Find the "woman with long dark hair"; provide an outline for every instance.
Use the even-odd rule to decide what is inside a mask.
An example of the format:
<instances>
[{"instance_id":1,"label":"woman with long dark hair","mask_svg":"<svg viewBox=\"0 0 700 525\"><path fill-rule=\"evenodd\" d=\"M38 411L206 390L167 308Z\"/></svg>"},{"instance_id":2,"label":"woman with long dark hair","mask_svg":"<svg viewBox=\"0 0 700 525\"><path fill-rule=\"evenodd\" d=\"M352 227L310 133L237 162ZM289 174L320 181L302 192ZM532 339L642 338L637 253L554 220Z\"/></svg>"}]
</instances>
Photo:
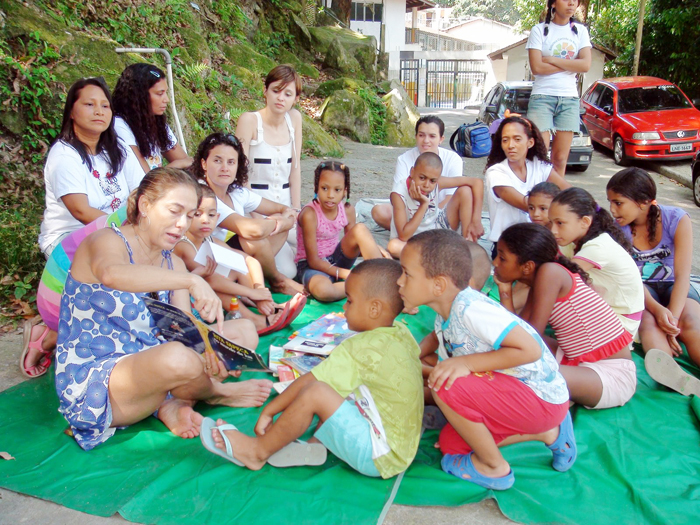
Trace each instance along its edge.
<instances>
[{"instance_id":1,"label":"woman with long dark hair","mask_svg":"<svg viewBox=\"0 0 700 525\"><path fill-rule=\"evenodd\" d=\"M144 175L135 157L119 144L113 123L112 103L109 90L103 78L84 78L75 82L68 91L60 133L49 151L44 170L46 207L38 240L41 250L47 258L66 236L103 215L111 213L126 204L130 191L138 186ZM43 375L48 369L56 338L56 333L43 324L34 326L27 322L25 326L24 346L19 366L24 375L31 378Z\"/></svg>"},{"instance_id":2,"label":"woman with long dark hair","mask_svg":"<svg viewBox=\"0 0 700 525\"><path fill-rule=\"evenodd\" d=\"M129 66L122 72L114 91L115 128L120 139L133 150L145 173L163 165L163 157L167 160L169 166L175 168L189 168L193 159L187 155L168 125L165 114L169 100L167 93L168 87L165 75L158 67L144 63L137 63Z\"/></svg>"}]
</instances>

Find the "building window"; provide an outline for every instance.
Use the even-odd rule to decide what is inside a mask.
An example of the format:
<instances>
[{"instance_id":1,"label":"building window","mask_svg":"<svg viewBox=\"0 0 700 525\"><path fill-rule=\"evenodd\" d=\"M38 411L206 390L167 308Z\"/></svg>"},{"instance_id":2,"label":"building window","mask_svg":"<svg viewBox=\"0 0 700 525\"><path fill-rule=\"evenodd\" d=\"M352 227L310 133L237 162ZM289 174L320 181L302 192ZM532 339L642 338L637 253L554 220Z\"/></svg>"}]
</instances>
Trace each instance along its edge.
<instances>
[{"instance_id":1,"label":"building window","mask_svg":"<svg viewBox=\"0 0 700 525\"><path fill-rule=\"evenodd\" d=\"M350 17L351 21L382 22L383 5L379 4L360 2L351 2Z\"/></svg>"}]
</instances>

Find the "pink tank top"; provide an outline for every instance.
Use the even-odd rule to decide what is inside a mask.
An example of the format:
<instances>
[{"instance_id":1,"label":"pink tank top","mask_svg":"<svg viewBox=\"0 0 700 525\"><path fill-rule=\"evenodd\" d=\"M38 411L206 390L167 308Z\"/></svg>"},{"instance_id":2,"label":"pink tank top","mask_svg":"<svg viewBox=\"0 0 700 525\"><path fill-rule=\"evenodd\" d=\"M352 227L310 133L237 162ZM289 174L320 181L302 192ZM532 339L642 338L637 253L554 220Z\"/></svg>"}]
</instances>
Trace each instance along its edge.
<instances>
[{"instance_id":1,"label":"pink tank top","mask_svg":"<svg viewBox=\"0 0 700 525\"><path fill-rule=\"evenodd\" d=\"M310 207L315 211L317 219L317 243L318 257L325 258L332 255L339 241L339 233L348 225L348 221L345 210L345 206L342 202L337 206L338 212L336 218L332 221L325 216L318 202L313 200L305 207ZM306 253L303 238L302 226L297 226L297 253L295 259L295 263L306 258Z\"/></svg>"}]
</instances>

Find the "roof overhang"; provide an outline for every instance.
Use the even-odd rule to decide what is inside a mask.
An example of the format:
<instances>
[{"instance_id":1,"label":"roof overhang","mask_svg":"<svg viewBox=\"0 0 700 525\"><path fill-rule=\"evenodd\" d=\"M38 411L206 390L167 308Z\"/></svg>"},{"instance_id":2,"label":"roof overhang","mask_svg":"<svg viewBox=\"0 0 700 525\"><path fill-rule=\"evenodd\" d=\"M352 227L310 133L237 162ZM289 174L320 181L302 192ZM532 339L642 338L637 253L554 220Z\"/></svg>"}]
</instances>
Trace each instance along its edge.
<instances>
[{"instance_id":1,"label":"roof overhang","mask_svg":"<svg viewBox=\"0 0 700 525\"><path fill-rule=\"evenodd\" d=\"M436 7L436 2L431 1L427 0L406 0L406 12L410 12L414 7L419 11Z\"/></svg>"}]
</instances>

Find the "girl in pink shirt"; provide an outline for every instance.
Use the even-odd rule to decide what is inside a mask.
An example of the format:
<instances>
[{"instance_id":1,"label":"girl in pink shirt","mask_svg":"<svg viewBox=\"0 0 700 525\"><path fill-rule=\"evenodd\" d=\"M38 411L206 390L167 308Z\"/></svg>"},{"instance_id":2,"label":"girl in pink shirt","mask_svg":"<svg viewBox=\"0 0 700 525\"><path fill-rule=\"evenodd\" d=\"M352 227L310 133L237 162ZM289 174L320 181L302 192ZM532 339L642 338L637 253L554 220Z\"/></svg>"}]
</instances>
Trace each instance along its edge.
<instances>
[{"instance_id":1,"label":"girl in pink shirt","mask_svg":"<svg viewBox=\"0 0 700 525\"><path fill-rule=\"evenodd\" d=\"M355 208L349 203L350 181L350 170L345 164L335 161L324 161L316 167L314 179L315 198L302 209L298 216L297 241L297 254L295 260L297 264L297 281L301 282L315 299L325 302L336 301L346 297L344 280L348 277L357 257L361 254L364 259L380 258L387 255L378 247L371 234L364 224L356 224ZM344 234L341 241L338 236L342 230Z\"/></svg>"}]
</instances>

